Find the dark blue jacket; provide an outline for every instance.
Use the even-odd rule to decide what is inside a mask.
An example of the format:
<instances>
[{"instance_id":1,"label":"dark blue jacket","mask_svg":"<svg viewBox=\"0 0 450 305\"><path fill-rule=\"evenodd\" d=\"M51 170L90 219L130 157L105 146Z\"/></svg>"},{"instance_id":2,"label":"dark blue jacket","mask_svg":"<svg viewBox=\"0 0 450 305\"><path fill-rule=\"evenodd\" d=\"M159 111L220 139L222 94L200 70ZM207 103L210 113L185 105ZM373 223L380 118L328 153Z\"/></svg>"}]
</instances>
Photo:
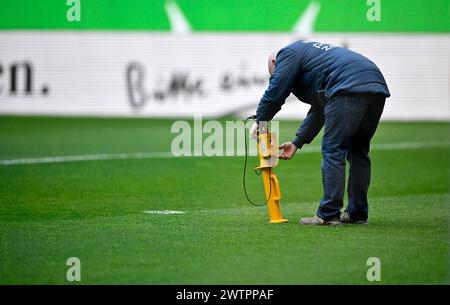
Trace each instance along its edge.
<instances>
[{"instance_id":1,"label":"dark blue jacket","mask_svg":"<svg viewBox=\"0 0 450 305\"><path fill-rule=\"evenodd\" d=\"M365 57L348 49L329 44L311 41L300 40L289 45L280 50L277 55L275 69L270 79L269 85L260 101L257 110L257 121L270 121L281 108L288 96L292 93L301 101L311 105L309 112L302 124L296 133L296 137L293 141L296 146L300 147L305 143L310 143L318 133L324 124L323 108L326 101L341 93L367 93L380 94L389 98L390 94L384 78L378 67L371 61Z\"/></svg>"}]
</instances>

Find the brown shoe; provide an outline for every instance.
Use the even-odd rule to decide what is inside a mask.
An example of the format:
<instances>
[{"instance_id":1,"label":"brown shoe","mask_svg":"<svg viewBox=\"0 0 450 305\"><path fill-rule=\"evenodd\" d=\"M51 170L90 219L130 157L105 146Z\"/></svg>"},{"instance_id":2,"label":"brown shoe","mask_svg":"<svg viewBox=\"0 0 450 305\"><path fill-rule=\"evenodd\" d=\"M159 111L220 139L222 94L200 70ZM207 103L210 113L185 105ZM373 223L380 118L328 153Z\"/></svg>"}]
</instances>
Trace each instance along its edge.
<instances>
[{"instance_id":1,"label":"brown shoe","mask_svg":"<svg viewBox=\"0 0 450 305\"><path fill-rule=\"evenodd\" d=\"M363 219L355 219L351 217L348 213L344 211L340 216L340 220L342 223L357 224L368 224L368 221Z\"/></svg>"},{"instance_id":2,"label":"brown shoe","mask_svg":"<svg viewBox=\"0 0 450 305\"><path fill-rule=\"evenodd\" d=\"M342 223L338 217L335 217L328 220L325 220L316 215L312 216L314 217L302 218L300 219L299 223L305 225L324 225L337 226L342 225Z\"/></svg>"}]
</instances>

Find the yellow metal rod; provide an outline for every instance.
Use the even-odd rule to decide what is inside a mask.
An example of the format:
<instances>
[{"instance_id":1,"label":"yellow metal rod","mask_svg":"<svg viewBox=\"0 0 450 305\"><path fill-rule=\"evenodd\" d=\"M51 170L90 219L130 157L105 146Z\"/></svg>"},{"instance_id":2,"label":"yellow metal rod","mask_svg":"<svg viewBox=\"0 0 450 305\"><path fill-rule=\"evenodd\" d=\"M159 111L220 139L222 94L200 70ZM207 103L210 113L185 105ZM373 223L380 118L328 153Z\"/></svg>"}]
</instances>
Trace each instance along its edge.
<instances>
[{"instance_id":1,"label":"yellow metal rod","mask_svg":"<svg viewBox=\"0 0 450 305\"><path fill-rule=\"evenodd\" d=\"M283 218L280 207L281 193L277 177L273 171L273 168L262 168L262 177L264 185L268 207L270 220L270 223L284 223L289 220Z\"/></svg>"},{"instance_id":2,"label":"yellow metal rod","mask_svg":"<svg viewBox=\"0 0 450 305\"><path fill-rule=\"evenodd\" d=\"M255 168L262 171L262 176L270 218L270 223L284 223L288 221L282 217L280 206L281 194L280 188L277 177L274 172L274 168L277 164L278 160L278 146L276 134L272 134L268 132L264 134L259 134L258 139L258 149L260 162L260 166Z\"/></svg>"}]
</instances>

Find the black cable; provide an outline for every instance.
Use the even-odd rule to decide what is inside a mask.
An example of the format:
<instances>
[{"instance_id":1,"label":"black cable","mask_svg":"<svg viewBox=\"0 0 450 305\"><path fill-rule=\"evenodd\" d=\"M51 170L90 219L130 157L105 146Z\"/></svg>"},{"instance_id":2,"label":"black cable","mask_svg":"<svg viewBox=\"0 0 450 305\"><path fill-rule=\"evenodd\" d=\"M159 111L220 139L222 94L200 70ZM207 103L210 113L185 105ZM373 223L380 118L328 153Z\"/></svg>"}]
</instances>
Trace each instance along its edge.
<instances>
[{"instance_id":1,"label":"black cable","mask_svg":"<svg viewBox=\"0 0 450 305\"><path fill-rule=\"evenodd\" d=\"M258 207L265 206L268 202L271 197L272 188L271 175L271 169L269 166L269 195L266 201L262 204L257 204L255 203L249 198L246 187L246 171L248 159L248 146L247 148L248 143L246 125L248 120L251 119L256 119L256 115L252 115L254 116L247 117L244 122L244 125L245 153L244 169L243 174L243 187L246 198L251 205Z\"/></svg>"}]
</instances>

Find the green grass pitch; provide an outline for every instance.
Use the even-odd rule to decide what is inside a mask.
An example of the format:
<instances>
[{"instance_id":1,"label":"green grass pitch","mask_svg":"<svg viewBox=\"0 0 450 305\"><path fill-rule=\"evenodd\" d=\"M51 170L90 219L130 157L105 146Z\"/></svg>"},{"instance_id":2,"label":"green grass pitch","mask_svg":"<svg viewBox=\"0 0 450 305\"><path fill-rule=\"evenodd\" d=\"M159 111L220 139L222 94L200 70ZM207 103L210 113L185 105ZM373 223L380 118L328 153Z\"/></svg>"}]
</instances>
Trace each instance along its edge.
<instances>
[{"instance_id":1,"label":"green grass pitch","mask_svg":"<svg viewBox=\"0 0 450 305\"><path fill-rule=\"evenodd\" d=\"M338 228L322 227L305 227L297 224L298 218L312 215L316 210L321 194L320 152L301 150L292 161L281 161L276 170L282 193L282 210L289 223L280 225L269 225L266 207L254 208L246 202L242 189L243 157L211 157L131 159L0 166L0 284L33 283L49 283L68 284L66 259L77 256L81 261L81 283L204 284L345 284L350 283L367 284L368 257L379 257L381 261L381 284L414 283L449 283L449 133L448 123L415 122L409 123L382 122L374 139L372 155L373 171L370 193L370 224L366 226L346 225ZM171 120L22 117L1 116L0 121L0 160L89 154L169 151L173 136L170 132ZM263 200L262 181L249 170L248 191L256 200ZM299 122L284 121L280 123L282 140L289 140ZM187 213L180 215L159 215L143 214L147 210L180 210ZM319 147L320 136L309 146ZM251 157L249 165L256 165L256 157Z\"/></svg>"}]
</instances>

